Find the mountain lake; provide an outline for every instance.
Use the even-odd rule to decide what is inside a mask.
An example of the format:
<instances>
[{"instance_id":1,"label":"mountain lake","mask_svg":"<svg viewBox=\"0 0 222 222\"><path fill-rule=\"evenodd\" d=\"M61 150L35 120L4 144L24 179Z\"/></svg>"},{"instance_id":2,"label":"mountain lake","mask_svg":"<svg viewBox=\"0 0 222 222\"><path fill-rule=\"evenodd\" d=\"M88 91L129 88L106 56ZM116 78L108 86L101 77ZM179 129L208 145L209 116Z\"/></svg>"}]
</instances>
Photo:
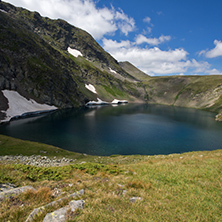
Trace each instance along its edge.
<instances>
[{"instance_id":1,"label":"mountain lake","mask_svg":"<svg viewBox=\"0 0 222 222\"><path fill-rule=\"evenodd\" d=\"M71 109L58 110L54 112L29 118L19 119L0 126L0 134L6 135L21 139L40 142L56 146L71 151L93 155L104 155L106 156L115 154L126 155L138 154L145 155L149 155L179 153L194 151L211 150L222 149L222 122L216 122L214 113L194 109L160 105L142 104L125 104L127 105L92 107L86 107Z\"/></svg>"}]
</instances>

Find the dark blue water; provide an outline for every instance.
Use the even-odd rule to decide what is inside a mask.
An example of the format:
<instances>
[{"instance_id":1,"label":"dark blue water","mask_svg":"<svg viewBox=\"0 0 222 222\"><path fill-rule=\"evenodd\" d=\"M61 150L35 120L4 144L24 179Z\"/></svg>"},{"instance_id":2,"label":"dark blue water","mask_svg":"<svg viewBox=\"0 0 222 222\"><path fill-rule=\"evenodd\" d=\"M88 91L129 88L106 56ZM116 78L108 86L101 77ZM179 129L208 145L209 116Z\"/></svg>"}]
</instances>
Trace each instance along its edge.
<instances>
[{"instance_id":1,"label":"dark blue water","mask_svg":"<svg viewBox=\"0 0 222 222\"><path fill-rule=\"evenodd\" d=\"M104 155L121 154L125 155L138 154L150 155L157 154L161 154L180 153L189 151L208 150L222 149L222 124L214 120L215 114L203 111L192 109L167 106L142 104L129 104L115 107L109 106L98 108L87 108L60 110L46 115L13 121L8 124L0 126L0 134L3 134L18 138L46 143L57 146L61 148L77 152L95 155Z\"/></svg>"}]
</instances>

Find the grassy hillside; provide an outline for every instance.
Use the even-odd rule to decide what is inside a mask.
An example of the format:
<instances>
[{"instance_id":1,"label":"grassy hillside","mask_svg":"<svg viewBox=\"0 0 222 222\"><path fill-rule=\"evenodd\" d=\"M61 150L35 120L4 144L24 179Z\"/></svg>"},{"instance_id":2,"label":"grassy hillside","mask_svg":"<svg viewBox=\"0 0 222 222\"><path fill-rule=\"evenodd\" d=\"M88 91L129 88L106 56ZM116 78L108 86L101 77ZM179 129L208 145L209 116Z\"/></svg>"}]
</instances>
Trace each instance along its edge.
<instances>
[{"instance_id":1,"label":"grassy hillside","mask_svg":"<svg viewBox=\"0 0 222 222\"><path fill-rule=\"evenodd\" d=\"M168 76L166 77L153 77L148 79L144 81L144 85L145 84L149 102L178 106L195 108L208 110L214 112L222 112L222 76Z\"/></svg>"},{"instance_id":2,"label":"grassy hillside","mask_svg":"<svg viewBox=\"0 0 222 222\"><path fill-rule=\"evenodd\" d=\"M140 70L130 63L128 62L120 62L119 65L127 72L131 75L135 77L137 79L141 81L144 80L148 79L150 76L146 74Z\"/></svg>"},{"instance_id":3,"label":"grassy hillside","mask_svg":"<svg viewBox=\"0 0 222 222\"><path fill-rule=\"evenodd\" d=\"M193 152L189 153L153 156L118 156L108 157L86 156L82 155L81 162L61 167L42 168L38 167L1 162L0 165L0 179L1 183L14 183L18 186L31 185L38 190L30 191L1 202L0 211L0 221L23 221L34 208L41 206L81 189L85 189L85 193L82 197L85 201L85 206L83 210L77 210L73 213L69 215L69 221L222 221L221 211L222 203L221 189L222 179L221 175L222 167L221 163L222 159L222 150L206 152ZM56 154L52 152L52 147L45 145L17 140L8 137L0 136L0 154L5 154L4 148L11 148L13 154L17 148L21 151L21 147L25 147L29 150L28 154L39 154L39 149L43 149L48 152L44 154L51 158ZM50 212L56 208L51 208L35 220L40 222L48 211ZM62 151L57 155L77 155L66 151ZM129 202L131 197L142 197L134 203ZM59 189L61 195L57 197L52 194ZM68 203L64 202L56 207L62 207Z\"/></svg>"}]
</instances>

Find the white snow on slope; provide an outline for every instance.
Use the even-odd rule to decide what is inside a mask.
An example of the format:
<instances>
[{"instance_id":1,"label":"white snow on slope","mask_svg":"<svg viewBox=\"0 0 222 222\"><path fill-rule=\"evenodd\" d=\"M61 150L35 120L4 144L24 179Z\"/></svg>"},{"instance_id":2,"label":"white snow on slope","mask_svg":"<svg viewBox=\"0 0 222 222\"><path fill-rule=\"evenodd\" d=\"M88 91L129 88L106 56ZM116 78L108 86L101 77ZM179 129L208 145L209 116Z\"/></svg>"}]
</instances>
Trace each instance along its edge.
<instances>
[{"instance_id":1,"label":"white snow on slope","mask_svg":"<svg viewBox=\"0 0 222 222\"><path fill-rule=\"evenodd\" d=\"M97 94L95 87L91 84L87 84L89 85L85 84L85 87L92 92L96 94Z\"/></svg>"},{"instance_id":2,"label":"white snow on slope","mask_svg":"<svg viewBox=\"0 0 222 222\"><path fill-rule=\"evenodd\" d=\"M69 47L68 47L67 51L72 55L75 57L82 56L83 56L81 52L75 49L73 49Z\"/></svg>"},{"instance_id":3,"label":"white snow on slope","mask_svg":"<svg viewBox=\"0 0 222 222\"><path fill-rule=\"evenodd\" d=\"M57 109L57 107L48 105L46 104L40 104L31 99L29 101L18 93L19 92L7 90L4 90L2 91L4 95L8 100L9 107L6 111L7 118L3 121L7 121L11 119L12 117L21 115L25 113L30 112L53 110Z\"/></svg>"},{"instance_id":4,"label":"white snow on slope","mask_svg":"<svg viewBox=\"0 0 222 222\"><path fill-rule=\"evenodd\" d=\"M110 103L100 100L102 99L97 98L97 101L88 101L90 102L86 103L86 106L90 106L99 105L107 105Z\"/></svg>"},{"instance_id":5,"label":"white snow on slope","mask_svg":"<svg viewBox=\"0 0 222 222\"><path fill-rule=\"evenodd\" d=\"M2 9L0 9L0 11L4 13L8 13L8 12Z\"/></svg>"},{"instance_id":6,"label":"white snow on slope","mask_svg":"<svg viewBox=\"0 0 222 222\"><path fill-rule=\"evenodd\" d=\"M117 74L117 72L109 67L110 72Z\"/></svg>"},{"instance_id":7,"label":"white snow on slope","mask_svg":"<svg viewBox=\"0 0 222 222\"><path fill-rule=\"evenodd\" d=\"M128 101L126 100L119 100L115 99L110 103L115 104L128 103Z\"/></svg>"}]
</instances>

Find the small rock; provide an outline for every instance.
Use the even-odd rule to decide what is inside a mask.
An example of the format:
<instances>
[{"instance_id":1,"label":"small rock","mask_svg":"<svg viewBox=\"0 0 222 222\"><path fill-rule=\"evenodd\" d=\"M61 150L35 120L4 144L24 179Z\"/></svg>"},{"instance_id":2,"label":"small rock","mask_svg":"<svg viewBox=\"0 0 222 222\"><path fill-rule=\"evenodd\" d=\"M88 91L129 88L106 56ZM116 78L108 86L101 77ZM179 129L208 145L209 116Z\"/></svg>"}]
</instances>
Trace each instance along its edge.
<instances>
[{"instance_id":1,"label":"small rock","mask_svg":"<svg viewBox=\"0 0 222 222\"><path fill-rule=\"evenodd\" d=\"M54 197L58 197L59 196L63 193L61 189L55 188L52 192L52 196Z\"/></svg>"},{"instance_id":2,"label":"small rock","mask_svg":"<svg viewBox=\"0 0 222 222\"><path fill-rule=\"evenodd\" d=\"M127 190L123 190L122 195L124 196L127 192Z\"/></svg>"},{"instance_id":3,"label":"small rock","mask_svg":"<svg viewBox=\"0 0 222 222\"><path fill-rule=\"evenodd\" d=\"M69 205L71 209L73 212L77 209L83 209L84 207L85 201L83 200L76 200L78 201L73 200L69 202Z\"/></svg>"},{"instance_id":4,"label":"small rock","mask_svg":"<svg viewBox=\"0 0 222 222\"><path fill-rule=\"evenodd\" d=\"M142 198L140 197L132 197L131 199L130 197L130 202L133 203L134 203L138 200L142 200Z\"/></svg>"},{"instance_id":5,"label":"small rock","mask_svg":"<svg viewBox=\"0 0 222 222\"><path fill-rule=\"evenodd\" d=\"M15 188L16 188L16 185L9 183L5 184L0 184L0 192L1 192Z\"/></svg>"},{"instance_id":6,"label":"small rock","mask_svg":"<svg viewBox=\"0 0 222 222\"><path fill-rule=\"evenodd\" d=\"M21 193L26 192L28 190L36 190L31 186L22 186L24 187L12 188L14 189L7 190L3 192L0 193L0 200L7 198L10 198L11 196L18 195Z\"/></svg>"},{"instance_id":7,"label":"small rock","mask_svg":"<svg viewBox=\"0 0 222 222\"><path fill-rule=\"evenodd\" d=\"M43 221L44 222L64 222L66 221L66 217L68 209L68 206L61 208L51 213L48 213L45 217Z\"/></svg>"},{"instance_id":8,"label":"small rock","mask_svg":"<svg viewBox=\"0 0 222 222\"><path fill-rule=\"evenodd\" d=\"M78 200L76 201L74 200L69 202L69 206L66 206L55 211L47 214L44 219L43 222L65 222L66 220L67 213L70 208L73 213L76 209L83 209L84 207L84 200Z\"/></svg>"}]
</instances>

